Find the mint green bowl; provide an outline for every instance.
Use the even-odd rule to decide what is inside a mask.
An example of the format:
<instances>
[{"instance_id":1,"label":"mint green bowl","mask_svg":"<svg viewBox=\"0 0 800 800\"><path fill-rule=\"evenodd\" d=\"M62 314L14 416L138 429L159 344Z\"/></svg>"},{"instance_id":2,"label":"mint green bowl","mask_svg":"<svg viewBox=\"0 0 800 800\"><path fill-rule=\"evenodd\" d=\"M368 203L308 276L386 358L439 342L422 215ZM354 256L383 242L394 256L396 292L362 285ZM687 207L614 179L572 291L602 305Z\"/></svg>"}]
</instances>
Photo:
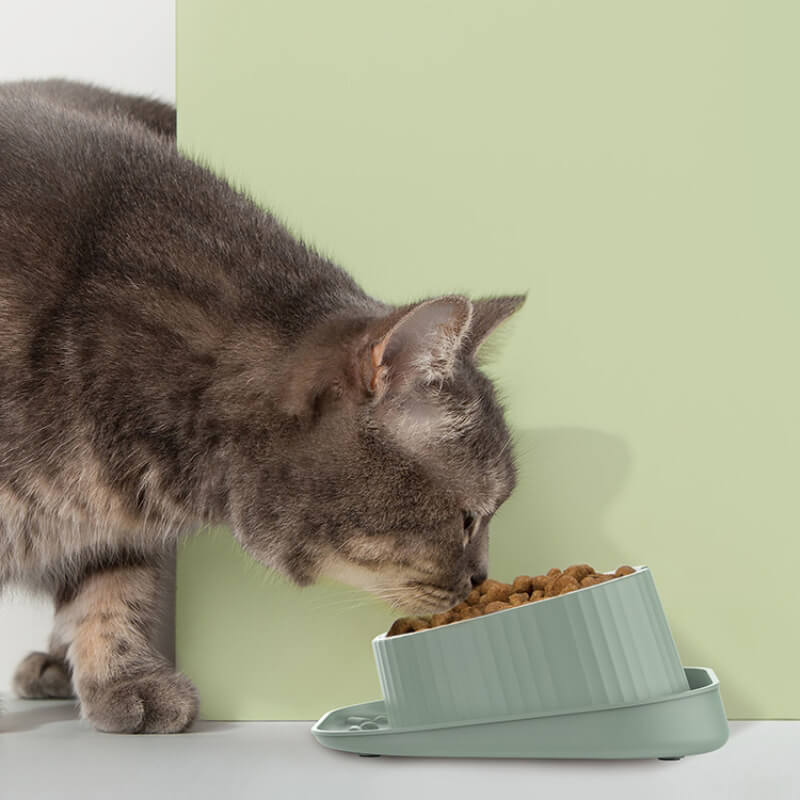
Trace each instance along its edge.
<instances>
[{"instance_id":1,"label":"mint green bowl","mask_svg":"<svg viewBox=\"0 0 800 800\"><path fill-rule=\"evenodd\" d=\"M649 569L642 565L629 575L565 594L456 623L392 637L380 634L372 642L389 725L394 729L523 715L562 714L588 708L635 704L688 691L689 685Z\"/></svg>"}]
</instances>

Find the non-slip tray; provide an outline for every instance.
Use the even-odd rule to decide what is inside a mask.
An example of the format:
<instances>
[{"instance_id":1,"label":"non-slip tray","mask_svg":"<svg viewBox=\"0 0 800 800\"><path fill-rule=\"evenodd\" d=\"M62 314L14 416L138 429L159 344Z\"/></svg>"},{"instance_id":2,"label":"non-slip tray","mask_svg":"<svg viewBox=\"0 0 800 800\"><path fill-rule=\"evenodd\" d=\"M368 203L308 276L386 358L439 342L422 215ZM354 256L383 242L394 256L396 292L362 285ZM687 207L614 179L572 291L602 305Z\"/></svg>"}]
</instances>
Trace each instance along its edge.
<instances>
[{"instance_id":1,"label":"non-slip tray","mask_svg":"<svg viewBox=\"0 0 800 800\"><path fill-rule=\"evenodd\" d=\"M685 667L689 690L658 698L629 704L581 709L562 714L552 713L392 729L388 721L384 701L380 700L331 710L312 727L312 734L324 746L356 754L435 757L559 758L590 759L676 758L718 749L728 740L728 726L720 695L718 678L710 668Z\"/></svg>"}]
</instances>

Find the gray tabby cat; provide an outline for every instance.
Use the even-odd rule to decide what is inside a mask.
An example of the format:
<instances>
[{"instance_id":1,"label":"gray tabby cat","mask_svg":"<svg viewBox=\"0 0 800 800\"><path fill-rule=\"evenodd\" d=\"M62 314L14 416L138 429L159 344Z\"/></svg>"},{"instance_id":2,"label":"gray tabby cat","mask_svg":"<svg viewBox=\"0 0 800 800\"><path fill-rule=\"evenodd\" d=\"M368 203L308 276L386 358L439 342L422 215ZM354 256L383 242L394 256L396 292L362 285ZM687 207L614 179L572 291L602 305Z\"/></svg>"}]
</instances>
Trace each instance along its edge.
<instances>
[{"instance_id":1,"label":"gray tabby cat","mask_svg":"<svg viewBox=\"0 0 800 800\"><path fill-rule=\"evenodd\" d=\"M167 545L206 524L227 523L247 553L304 587L323 575L342 579L417 613L448 609L486 576L488 522L516 483L509 433L491 383L475 364L476 350L491 331L522 304L522 296L471 301L462 296L444 296L398 307L368 297L342 269L294 237L269 213L175 149L175 109L160 103L61 81L0 84L0 584L20 584L54 597L56 621L48 653L29 654L15 674L15 690L23 697L65 697L77 692L83 715L102 731L175 732L187 729L197 714L197 693L186 677L176 673L150 643L159 594L159 560Z\"/></svg>"}]
</instances>

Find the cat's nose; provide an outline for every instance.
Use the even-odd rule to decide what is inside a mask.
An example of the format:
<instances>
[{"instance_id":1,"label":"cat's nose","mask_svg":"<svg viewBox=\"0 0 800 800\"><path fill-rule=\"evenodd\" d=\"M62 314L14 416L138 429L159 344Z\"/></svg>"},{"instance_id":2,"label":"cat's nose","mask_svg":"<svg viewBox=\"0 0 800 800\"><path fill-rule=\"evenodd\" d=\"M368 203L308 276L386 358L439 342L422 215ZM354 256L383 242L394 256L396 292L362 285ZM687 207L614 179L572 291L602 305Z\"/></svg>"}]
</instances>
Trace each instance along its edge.
<instances>
[{"instance_id":1,"label":"cat's nose","mask_svg":"<svg viewBox=\"0 0 800 800\"><path fill-rule=\"evenodd\" d=\"M487 579L487 574L484 570L483 572L473 574L470 579L473 588L477 587Z\"/></svg>"}]
</instances>

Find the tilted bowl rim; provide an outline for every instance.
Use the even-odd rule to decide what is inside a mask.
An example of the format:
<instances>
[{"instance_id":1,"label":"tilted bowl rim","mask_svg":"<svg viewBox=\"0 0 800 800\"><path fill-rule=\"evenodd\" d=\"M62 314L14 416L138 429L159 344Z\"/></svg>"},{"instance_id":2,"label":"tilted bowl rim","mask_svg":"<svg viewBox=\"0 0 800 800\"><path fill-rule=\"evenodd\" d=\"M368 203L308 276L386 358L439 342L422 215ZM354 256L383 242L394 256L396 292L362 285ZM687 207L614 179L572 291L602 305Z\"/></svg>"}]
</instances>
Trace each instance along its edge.
<instances>
[{"instance_id":1,"label":"tilted bowl rim","mask_svg":"<svg viewBox=\"0 0 800 800\"><path fill-rule=\"evenodd\" d=\"M373 638L371 642L403 640L408 637L424 634L432 634L443 629L451 628L456 625L481 622L504 613L539 607L543 603L565 599L583 592L601 588L608 585L610 581L578 589L559 595L540 599L533 603L528 602L520 605L472 618L460 620L443 625L395 635L388 637L386 630ZM623 580L650 570L647 565L632 566L634 572L614 578L616 580ZM612 572L603 572L598 574L612 574ZM526 613L532 613L529 609Z\"/></svg>"}]
</instances>

